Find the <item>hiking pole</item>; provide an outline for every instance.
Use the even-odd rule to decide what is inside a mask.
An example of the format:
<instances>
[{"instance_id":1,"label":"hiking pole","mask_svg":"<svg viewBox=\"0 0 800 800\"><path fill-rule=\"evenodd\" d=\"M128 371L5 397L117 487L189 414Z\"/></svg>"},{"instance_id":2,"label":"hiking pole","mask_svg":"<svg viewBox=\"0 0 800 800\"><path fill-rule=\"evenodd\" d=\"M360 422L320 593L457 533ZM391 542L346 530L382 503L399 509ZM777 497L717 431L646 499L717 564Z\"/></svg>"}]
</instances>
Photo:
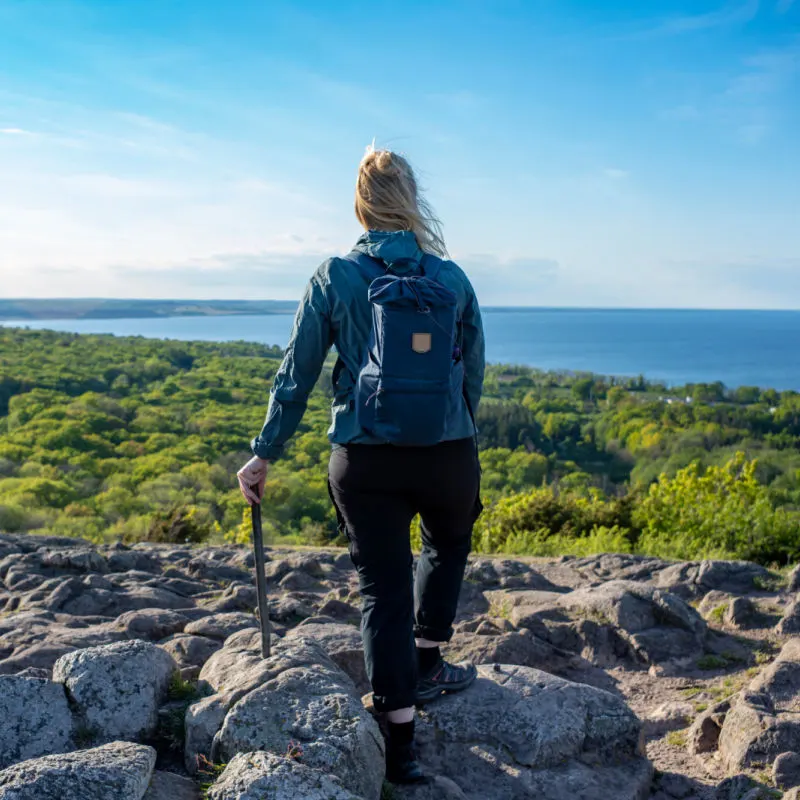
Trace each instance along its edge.
<instances>
[{"instance_id":1,"label":"hiking pole","mask_svg":"<svg viewBox=\"0 0 800 800\"><path fill-rule=\"evenodd\" d=\"M251 504L252 527L255 562L257 597L258 601L258 613L261 631L261 649L262 659L270 658L270 639L271 635L267 601L265 567L263 547L263 536L261 512L261 501ZM252 487L255 493L258 494L258 487Z\"/></svg>"}]
</instances>

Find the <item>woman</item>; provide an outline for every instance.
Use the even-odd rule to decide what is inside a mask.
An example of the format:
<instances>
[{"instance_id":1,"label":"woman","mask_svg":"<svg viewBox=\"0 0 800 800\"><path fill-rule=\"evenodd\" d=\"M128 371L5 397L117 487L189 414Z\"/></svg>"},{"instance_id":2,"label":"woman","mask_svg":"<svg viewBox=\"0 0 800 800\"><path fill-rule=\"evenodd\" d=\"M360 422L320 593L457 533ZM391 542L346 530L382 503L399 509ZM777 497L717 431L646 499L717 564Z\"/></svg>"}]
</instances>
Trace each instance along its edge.
<instances>
[{"instance_id":1,"label":"woman","mask_svg":"<svg viewBox=\"0 0 800 800\"><path fill-rule=\"evenodd\" d=\"M419 193L412 167L403 157L390 151L369 149L359 168L354 211L365 230L349 257L327 259L312 277L299 308L286 355L274 381L264 428L251 444L254 456L238 474L241 489L248 503L260 502L270 461L280 457L284 445L297 428L331 345L339 356L334 370L329 489L359 577L363 604L362 630L367 670L373 688L375 710L387 714L387 779L403 784L425 779L413 753L414 706L468 687L477 676L473 665L452 665L443 660L438 646L450 639L474 523L480 513L479 472L474 417L480 398L484 373L484 341L479 306L469 280L457 265L448 260L439 222ZM439 364L450 376L427 384L445 387L440 394L422 394L418 384L442 341L447 349ZM416 393L391 397L385 374L410 369L404 380ZM414 577L409 525L420 514L423 546ZM407 340L395 332L409 320L423 332L412 332L403 353L392 355L384 339ZM422 432L417 425L426 417L437 419ZM389 291L397 302L377 308ZM448 312L452 311L453 328L447 328ZM436 404L446 404L436 418ZM406 415L404 423L390 418Z\"/></svg>"}]
</instances>

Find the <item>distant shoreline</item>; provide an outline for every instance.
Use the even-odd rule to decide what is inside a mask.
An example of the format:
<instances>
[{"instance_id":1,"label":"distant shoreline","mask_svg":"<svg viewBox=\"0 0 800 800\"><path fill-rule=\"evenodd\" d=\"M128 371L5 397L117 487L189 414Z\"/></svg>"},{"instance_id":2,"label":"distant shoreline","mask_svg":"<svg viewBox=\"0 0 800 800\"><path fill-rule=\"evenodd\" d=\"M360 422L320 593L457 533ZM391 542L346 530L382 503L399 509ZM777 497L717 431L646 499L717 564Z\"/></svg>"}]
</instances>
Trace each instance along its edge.
<instances>
[{"instance_id":1,"label":"distant shoreline","mask_svg":"<svg viewBox=\"0 0 800 800\"><path fill-rule=\"evenodd\" d=\"M77 298L16 298L0 300L0 322L17 322L51 320L157 319L175 317L256 316L295 314L298 301L264 300L169 300ZM668 312L716 314L751 313L755 314L800 313L800 309L717 309L695 308L541 306L498 306L486 305L482 310L493 313L538 312L568 313L615 312L623 313Z\"/></svg>"}]
</instances>

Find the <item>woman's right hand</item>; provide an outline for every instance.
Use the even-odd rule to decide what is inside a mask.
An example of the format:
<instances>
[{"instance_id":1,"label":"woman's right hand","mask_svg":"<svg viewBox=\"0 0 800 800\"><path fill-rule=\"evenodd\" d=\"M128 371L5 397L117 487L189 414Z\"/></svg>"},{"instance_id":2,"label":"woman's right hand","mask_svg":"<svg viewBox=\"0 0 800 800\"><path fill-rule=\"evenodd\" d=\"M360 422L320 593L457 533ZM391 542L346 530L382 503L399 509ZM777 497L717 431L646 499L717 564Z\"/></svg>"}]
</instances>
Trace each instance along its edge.
<instances>
[{"instance_id":1,"label":"woman's right hand","mask_svg":"<svg viewBox=\"0 0 800 800\"><path fill-rule=\"evenodd\" d=\"M254 456L238 471L237 476L241 491L246 501L251 505L260 503L264 493L265 484L269 466L269 461L262 459L258 456Z\"/></svg>"}]
</instances>

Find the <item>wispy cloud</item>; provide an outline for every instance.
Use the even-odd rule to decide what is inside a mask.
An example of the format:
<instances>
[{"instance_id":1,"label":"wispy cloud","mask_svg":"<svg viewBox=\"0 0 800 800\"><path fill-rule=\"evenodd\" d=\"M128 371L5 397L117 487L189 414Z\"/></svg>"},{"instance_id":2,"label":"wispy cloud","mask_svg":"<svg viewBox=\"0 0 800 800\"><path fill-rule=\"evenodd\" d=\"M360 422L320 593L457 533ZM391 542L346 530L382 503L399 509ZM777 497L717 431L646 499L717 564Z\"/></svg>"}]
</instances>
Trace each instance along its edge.
<instances>
[{"instance_id":1,"label":"wispy cloud","mask_svg":"<svg viewBox=\"0 0 800 800\"><path fill-rule=\"evenodd\" d=\"M607 167L603 169L603 174L607 177L613 180L620 180L626 178L629 174L627 170L611 167Z\"/></svg>"},{"instance_id":2,"label":"wispy cloud","mask_svg":"<svg viewBox=\"0 0 800 800\"><path fill-rule=\"evenodd\" d=\"M34 134L30 131L28 131L20 128L8 127L10 128L0 128L0 135L15 136L30 136Z\"/></svg>"},{"instance_id":3,"label":"wispy cloud","mask_svg":"<svg viewBox=\"0 0 800 800\"><path fill-rule=\"evenodd\" d=\"M644 38L662 36L674 36L694 33L747 24L755 18L759 11L760 4L759 0L747 0L743 3L728 4L715 11L699 14L682 15L663 19L633 34L633 38Z\"/></svg>"}]
</instances>

